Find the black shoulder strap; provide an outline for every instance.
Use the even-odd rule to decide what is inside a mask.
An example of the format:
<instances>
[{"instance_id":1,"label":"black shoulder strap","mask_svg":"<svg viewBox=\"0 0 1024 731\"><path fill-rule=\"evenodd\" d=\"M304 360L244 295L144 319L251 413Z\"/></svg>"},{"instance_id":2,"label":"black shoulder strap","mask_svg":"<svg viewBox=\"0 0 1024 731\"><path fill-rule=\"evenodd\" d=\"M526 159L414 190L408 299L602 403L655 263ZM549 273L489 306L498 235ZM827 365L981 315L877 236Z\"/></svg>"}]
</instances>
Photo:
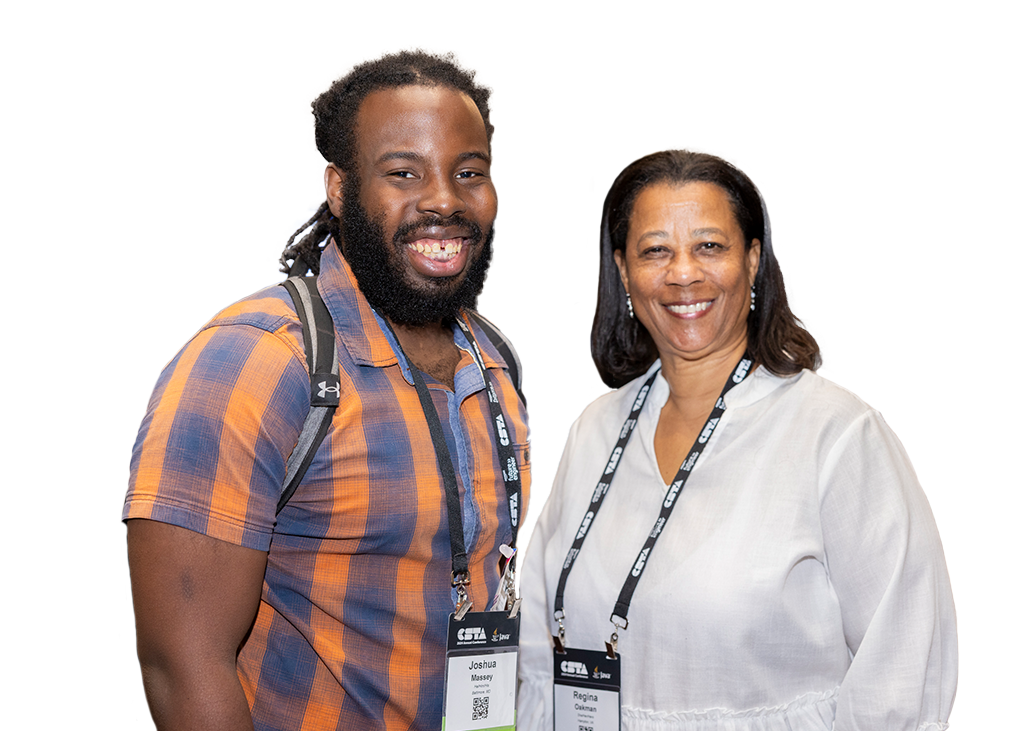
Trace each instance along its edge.
<instances>
[{"instance_id":1,"label":"black shoulder strap","mask_svg":"<svg viewBox=\"0 0 1024 731\"><path fill-rule=\"evenodd\" d=\"M509 374L521 401L526 405L526 399L522 387L522 375L521 363L517 353L511 343L495 325L478 313L470 310L469 314L474 323L479 326L489 340L496 348L505 360L508 367Z\"/></svg>"},{"instance_id":2,"label":"black shoulder strap","mask_svg":"<svg viewBox=\"0 0 1024 731\"><path fill-rule=\"evenodd\" d=\"M288 459L284 487L275 512L280 512L296 490L331 425L332 418L340 401L339 365L334 334L334 323L317 289L317 276L304 277L290 277L282 283L291 296L303 329L303 340L310 377L311 399L310 409L302 428L296 445ZM471 318L505 359L510 375L520 399L526 404L521 382L521 362L511 342L489 321L478 313L470 311Z\"/></svg>"},{"instance_id":3,"label":"black shoulder strap","mask_svg":"<svg viewBox=\"0 0 1024 731\"><path fill-rule=\"evenodd\" d=\"M303 329L303 339L310 379L311 400L310 409L299 435L298 441L288 460L283 490L275 512L280 512L291 497L305 474L317 449L327 434L340 399L339 365L332 318L316 287L317 276L307 277L291 277L282 283L291 296Z\"/></svg>"}]
</instances>

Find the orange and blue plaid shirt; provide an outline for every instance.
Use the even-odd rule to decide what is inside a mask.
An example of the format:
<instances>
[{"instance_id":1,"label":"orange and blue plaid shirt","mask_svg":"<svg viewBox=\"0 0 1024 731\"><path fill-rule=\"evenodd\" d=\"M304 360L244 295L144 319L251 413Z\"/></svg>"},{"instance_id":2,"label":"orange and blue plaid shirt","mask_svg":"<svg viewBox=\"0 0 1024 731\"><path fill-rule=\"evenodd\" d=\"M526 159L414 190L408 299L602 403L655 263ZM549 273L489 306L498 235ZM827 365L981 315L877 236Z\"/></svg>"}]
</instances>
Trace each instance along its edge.
<instances>
[{"instance_id":1,"label":"orange and blue plaid shirt","mask_svg":"<svg viewBox=\"0 0 1024 731\"><path fill-rule=\"evenodd\" d=\"M447 618L454 608L450 544L443 484L427 425L407 365L356 286L350 270L332 243L322 255L319 289L335 323L341 369L341 401L329 431L295 494L275 519L286 467L309 407L310 389L300 324L284 287L267 288L225 309L192 338L161 374L135 444L123 519L143 518L173 524L231 543L269 552L261 603L254 626L238 657L238 671L257 729L435 729L440 726ZM471 576L470 597L477 609L487 608L498 586L499 545L511 541L510 517L483 377L468 352L466 338L457 327L452 330L463 352L453 392L425 376L457 471ZM526 503L530 481L527 417L500 355L481 331L473 329L511 430Z\"/></svg>"}]
</instances>

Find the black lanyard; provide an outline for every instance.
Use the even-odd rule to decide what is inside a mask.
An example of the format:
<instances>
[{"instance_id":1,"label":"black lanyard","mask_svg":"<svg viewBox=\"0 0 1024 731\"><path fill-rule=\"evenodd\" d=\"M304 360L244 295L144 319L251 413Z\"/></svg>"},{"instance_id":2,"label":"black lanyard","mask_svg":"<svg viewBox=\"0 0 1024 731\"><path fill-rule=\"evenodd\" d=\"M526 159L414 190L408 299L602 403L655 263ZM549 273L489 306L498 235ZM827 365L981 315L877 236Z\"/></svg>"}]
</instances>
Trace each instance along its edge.
<instances>
[{"instance_id":1,"label":"black lanyard","mask_svg":"<svg viewBox=\"0 0 1024 731\"><path fill-rule=\"evenodd\" d=\"M661 511L621 590L610 619L616 627L624 629L629 624L627 615L632 596L647 564L652 551L678 501L679 494L719 422L726 407L724 396L735 386L744 380L752 363L750 355L745 353L724 386L709 417L673 480L663 501ZM559 623L559 637L564 643L564 595L566 582L584 541L616 473L622 454L634 431L639 414L645 403L657 374L657 369L643 385L621 430L619 439L608 460L604 472L593 493L591 504L582 521L563 565L554 600L554 617Z\"/></svg>"},{"instance_id":2,"label":"black lanyard","mask_svg":"<svg viewBox=\"0 0 1024 731\"><path fill-rule=\"evenodd\" d=\"M439 417L422 374L406 355L391 324L381 317L393 337L395 346L408 365L427 422L445 489L452 557L452 586L459 589L460 599L465 597L465 585L469 583L469 568L462 522L462 515L455 469L444 435ZM483 362L482 355L471 330L460 318L456 319L471 346L470 352L485 382L497 444L496 444L508 501L512 534L511 549L516 547L522 491L518 465L499 400L491 378Z\"/></svg>"}]
</instances>

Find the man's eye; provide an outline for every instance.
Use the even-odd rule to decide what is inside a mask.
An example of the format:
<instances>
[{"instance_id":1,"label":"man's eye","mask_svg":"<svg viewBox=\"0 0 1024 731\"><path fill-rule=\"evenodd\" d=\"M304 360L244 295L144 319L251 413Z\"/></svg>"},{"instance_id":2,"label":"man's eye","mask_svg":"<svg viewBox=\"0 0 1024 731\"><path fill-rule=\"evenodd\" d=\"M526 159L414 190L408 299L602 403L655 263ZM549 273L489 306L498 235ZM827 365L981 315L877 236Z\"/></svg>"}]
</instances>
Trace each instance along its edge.
<instances>
[{"instance_id":1,"label":"man's eye","mask_svg":"<svg viewBox=\"0 0 1024 731\"><path fill-rule=\"evenodd\" d=\"M458 172L455 178L466 179L481 177L483 174L477 171L468 170Z\"/></svg>"},{"instance_id":2,"label":"man's eye","mask_svg":"<svg viewBox=\"0 0 1024 731\"><path fill-rule=\"evenodd\" d=\"M406 179L414 177L411 171L400 170L402 171L394 171L387 174L392 177L397 177Z\"/></svg>"}]
</instances>

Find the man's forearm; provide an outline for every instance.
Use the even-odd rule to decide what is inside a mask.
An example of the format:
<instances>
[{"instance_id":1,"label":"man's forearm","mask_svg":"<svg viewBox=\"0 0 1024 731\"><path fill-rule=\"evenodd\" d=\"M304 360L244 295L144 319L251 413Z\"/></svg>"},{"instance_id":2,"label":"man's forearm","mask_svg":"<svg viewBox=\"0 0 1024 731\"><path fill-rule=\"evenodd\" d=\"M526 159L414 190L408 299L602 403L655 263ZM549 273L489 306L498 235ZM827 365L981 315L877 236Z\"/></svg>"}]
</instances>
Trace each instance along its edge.
<instances>
[{"instance_id":1,"label":"man's forearm","mask_svg":"<svg viewBox=\"0 0 1024 731\"><path fill-rule=\"evenodd\" d=\"M222 662L197 663L193 668L172 668L167 663L149 662L140 657L144 687L152 716L158 731L252 731L254 727L247 702L233 662L228 665Z\"/></svg>"}]
</instances>

